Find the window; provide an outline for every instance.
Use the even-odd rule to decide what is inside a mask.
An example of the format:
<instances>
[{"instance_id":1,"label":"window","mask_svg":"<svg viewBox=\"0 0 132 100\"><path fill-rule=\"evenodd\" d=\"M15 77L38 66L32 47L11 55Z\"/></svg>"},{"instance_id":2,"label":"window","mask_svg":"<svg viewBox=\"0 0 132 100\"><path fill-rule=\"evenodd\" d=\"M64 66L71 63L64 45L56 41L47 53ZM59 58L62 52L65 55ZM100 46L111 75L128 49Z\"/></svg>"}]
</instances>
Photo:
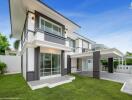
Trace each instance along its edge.
<instances>
[{"instance_id":1,"label":"window","mask_svg":"<svg viewBox=\"0 0 132 100\"><path fill-rule=\"evenodd\" d=\"M50 32L51 34L52 30L52 24L46 21L45 22L45 31Z\"/></svg>"},{"instance_id":2,"label":"window","mask_svg":"<svg viewBox=\"0 0 132 100\"><path fill-rule=\"evenodd\" d=\"M91 63L91 60L88 60L88 63Z\"/></svg>"},{"instance_id":3,"label":"window","mask_svg":"<svg viewBox=\"0 0 132 100\"><path fill-rule=\"evenodd\" d=\"M69 44L69 48L70 46L73 50L71 51L75 52L75 40L74 40L70 38L68 38Z\"/></svg>"},{"instance_id":4,"label":"window","mask_svg":"<svg viewBox=\"0 0 132 100\"><path fill-rule=\"evenodd\" d=\"M63 36L62 31L62 27L47 20L41 17L40 18L40 29L50 33L53 33L60 36Z\"/></svg>"},{"instance_id":5,"label":"window","mask_svg":"<svg viewBox=\"0 0 132 100\"><path fill-rule=\"evenodd\" d=\"M44 20L41 20L41 29L44 30Z\"/></svg>"},{"instance_id":6,"label":"window","mask_svg":"<svg viewBox=\"0 0 132 100\"><path fill-rule=\"evenodd\" d=\"M40 75L41 77L46 76L48 76L60 74L61 71L60 70L61 67L60 66L61 61L60 56L59 54L53 54L45 53L41 53L40 58L41 56L40 63Z\"/></svg>"}]
</instances>

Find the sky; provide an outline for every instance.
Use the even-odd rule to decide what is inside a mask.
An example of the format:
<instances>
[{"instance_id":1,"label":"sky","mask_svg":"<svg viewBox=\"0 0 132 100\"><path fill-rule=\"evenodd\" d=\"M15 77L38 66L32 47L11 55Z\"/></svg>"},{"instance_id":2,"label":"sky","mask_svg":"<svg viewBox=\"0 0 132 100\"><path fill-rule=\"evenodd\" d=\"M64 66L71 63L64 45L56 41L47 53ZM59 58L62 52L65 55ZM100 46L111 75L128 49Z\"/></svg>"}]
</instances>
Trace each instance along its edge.
<instances>
[{"instance_id":1,"label":"sky","mask_svg":"<svg viewBox=\"0 0 132 100\"><path fill-rule=\"evenodd\" d=\"M116 48L123 52L124 54L127 50L128 51L132 52L132 9L130 9L130 7L132 0L41 0L44 2L54 9L70 19L81 26L81 29L77 31L79 34L83 35L88 38L96 42L97 43L104 44L109 47L112 48ZM8 0L1 0L0 3L1 4L0 9L0 32L1 32L7 36L9 37L10 31L10 18L9 13ZM9 40L12 45L14 39Z\"/></svg>"}]
</instances>

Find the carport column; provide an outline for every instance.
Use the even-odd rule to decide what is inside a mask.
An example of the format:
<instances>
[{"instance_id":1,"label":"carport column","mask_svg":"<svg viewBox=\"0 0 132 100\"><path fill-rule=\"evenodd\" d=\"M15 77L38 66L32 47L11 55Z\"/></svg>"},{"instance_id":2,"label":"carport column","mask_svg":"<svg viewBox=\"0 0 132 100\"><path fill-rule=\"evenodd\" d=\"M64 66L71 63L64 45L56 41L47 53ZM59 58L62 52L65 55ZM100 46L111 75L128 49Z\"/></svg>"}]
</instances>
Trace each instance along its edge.
<instances>
[{"instance_id":1,"label":"carport column","mask_svg":"<svg viewBox=\"0 0 132 100\"><path fill-rule=\"evenodd\" d=\"M113 58L108 58L108 71L109 73L113 73Z\"/></svg>"},{"instance_id":2,"label":"carport column","mask_svg":"<svg viewBox=\"0 0 132 100\"><path fill-rule=\"evenodd\" d=\"M100 76L100 51L97 51L93 52L93 76L94 78L98 78L99 80Z\"/></svg>"}]
</instances>

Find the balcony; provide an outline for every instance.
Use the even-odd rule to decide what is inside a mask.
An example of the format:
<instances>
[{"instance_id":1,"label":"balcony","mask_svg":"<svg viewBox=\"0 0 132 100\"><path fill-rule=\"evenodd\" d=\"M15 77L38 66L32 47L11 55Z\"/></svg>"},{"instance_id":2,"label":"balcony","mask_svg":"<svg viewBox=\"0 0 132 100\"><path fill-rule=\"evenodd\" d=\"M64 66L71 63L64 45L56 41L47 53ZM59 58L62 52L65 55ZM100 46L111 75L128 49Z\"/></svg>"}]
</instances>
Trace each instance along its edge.
<instances>
[{"instance_id":1,"label":"balcony","mask_svg":"<svg viewBox=\"0 0 132 100\"><path fill-rule=\"evenodd\" d=\"M36 29L35 32L31 31L29 31L28 30L27 35L25 39L25 43L23 44L27 43L31 46L35 46L33 47L37 46L41 46L46 47L53 48L57 49L70 51L71 49L70 48L66 46L66 38L64 36L60 36L55 34L40 30L41 29Z\"/></svg>"}]
</instances>

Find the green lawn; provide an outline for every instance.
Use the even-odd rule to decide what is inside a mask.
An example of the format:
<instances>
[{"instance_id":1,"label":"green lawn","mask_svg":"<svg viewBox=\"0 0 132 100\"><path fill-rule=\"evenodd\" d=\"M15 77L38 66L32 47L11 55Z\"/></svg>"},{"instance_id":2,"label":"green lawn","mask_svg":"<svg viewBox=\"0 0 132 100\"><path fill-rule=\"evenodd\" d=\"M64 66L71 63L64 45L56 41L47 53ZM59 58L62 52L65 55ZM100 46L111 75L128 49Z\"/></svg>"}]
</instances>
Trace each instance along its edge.
<instances>
[{"instance_id":1,"label":"green lawn","mask_svg":"<svg viewBox=\"0 0 132 100\"><path fill-rule=\"evenodd\" d=\"M120 92L120 88L122 87L122 84L117 83L108 81L100 80L95 79L81 76L77 75L74 76L76 76L76 80L75 80L71 83L66 84L49 89L50 88L44 88L32 91L24 80L22 76L19 74L15 75L0 76L0 98L7 97L17 98L19 97L23 99L24 100L132 100L132 96Z\"/></svg>"}]
</instances>

